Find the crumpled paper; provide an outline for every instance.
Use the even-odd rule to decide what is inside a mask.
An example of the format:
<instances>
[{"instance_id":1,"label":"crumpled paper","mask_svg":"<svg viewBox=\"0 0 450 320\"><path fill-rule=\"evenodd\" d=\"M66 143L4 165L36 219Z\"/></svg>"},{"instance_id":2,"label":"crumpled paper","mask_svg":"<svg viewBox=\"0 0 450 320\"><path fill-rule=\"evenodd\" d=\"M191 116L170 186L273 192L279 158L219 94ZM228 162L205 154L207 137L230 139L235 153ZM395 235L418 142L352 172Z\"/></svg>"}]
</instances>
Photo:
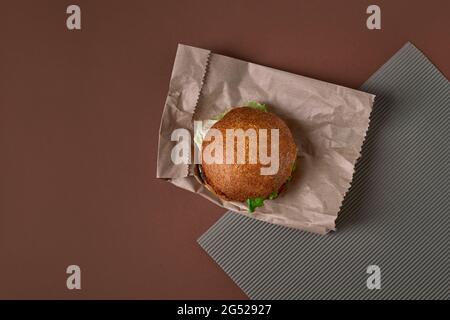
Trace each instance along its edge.
<instances>
[{"instance_id":1,"label":"crumpled paper","mask_svg":"<svg viewBox=\"0 0 450 320\"><path fill-rule=\"evenodd\" d=\"M350 186L354 170L369 124L369 118L375 96L367 93L236 59L213 53L211 51L179 44L160 126L157 171L157 178L165 179L179 187L198 194L224 208L245 214L267 222L323 234L335 229L335 222L344 197ZM234 106L244 105L248 101L256 101L266 104L270 110L282 118L290 128L299 148L298 167L286 191L281 193L278 198L266 202L253 213L248 213L246 203L224 201L208 190L197 176L194 164L174 164L171 159L171 152L177 141L170 141L173 130L183 128L189 130L193 140L194 134L194 120L209 120Z\"/></svg>"}]
</instances>

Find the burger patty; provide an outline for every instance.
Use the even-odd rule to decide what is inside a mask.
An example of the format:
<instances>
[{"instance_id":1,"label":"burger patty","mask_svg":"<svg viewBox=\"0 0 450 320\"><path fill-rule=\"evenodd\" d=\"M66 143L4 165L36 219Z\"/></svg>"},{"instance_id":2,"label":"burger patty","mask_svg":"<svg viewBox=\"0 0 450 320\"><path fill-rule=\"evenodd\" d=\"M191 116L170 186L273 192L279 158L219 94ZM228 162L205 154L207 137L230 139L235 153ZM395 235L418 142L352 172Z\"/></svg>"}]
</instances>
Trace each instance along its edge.
<instances>
[{"instance_id":1,"label":"burger patty","mask_svg":"<svg viewBox=\"0 0 450 320\"><path fill-rule=\"evenodd\" d=\"M227 142L225 138L227 129L239 129L246 130L251 128L255 130L258 136L260 129L267 129L268 144L267 146L269 155L271 151L270 144L270 129L279 129L279 169L274 175L262 175L260 171L261 167L268 167L270 164L261 165L259 157L256 164L249 163L249 139L246 139L245 144L246 154L245 163L241 164L234 162L234 164L224 164L206 163L203 155L202 159L202 168L206 184L220 197L226 200L243 201L254 198L265 198L274 192L278 191L291 175L293 166L297 156L297 147L295 143L290 130L287 126L284 121L274 114L248 107L239 107L231 110L219 121L214 124L212 128L220 130L223 137L223 154L225 158ZM209 130L202 144L202 150L205 151L205 147L212 143L214 139L210 142L211 135ZM238 146L235 139L234 146L235 155L238 151Z\"/></svg>"}]
</instances>

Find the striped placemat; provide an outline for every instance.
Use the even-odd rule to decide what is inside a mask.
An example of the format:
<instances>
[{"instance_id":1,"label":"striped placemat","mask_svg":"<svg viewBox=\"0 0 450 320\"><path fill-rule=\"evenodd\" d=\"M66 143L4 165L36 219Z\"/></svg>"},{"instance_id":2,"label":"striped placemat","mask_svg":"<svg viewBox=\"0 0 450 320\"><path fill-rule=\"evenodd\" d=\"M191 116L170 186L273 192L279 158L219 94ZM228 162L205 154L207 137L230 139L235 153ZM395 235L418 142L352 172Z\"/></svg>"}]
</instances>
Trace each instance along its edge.
<instances>
[{"instance_id":1,"label":"striped placemat","mask_svg":"<svg viewBox=\"0 0 450 320\"><path fill-rule=\"evenodd\" d=\"M346 197L337 222L337 232L323 236L261 222L241 214L228 212L197 241L251 299L450 299L449 269L449 227L450 203L449 198L450 162L450 83L417 48L408 43L372 76L360 89L377 95L368 133L350 190ZM375 280L366 270L373 264L380 269L380 277ZM370 276L369 283L381 283L381 289L368 289L367 282Z\"/></svg>"}]
</instances>

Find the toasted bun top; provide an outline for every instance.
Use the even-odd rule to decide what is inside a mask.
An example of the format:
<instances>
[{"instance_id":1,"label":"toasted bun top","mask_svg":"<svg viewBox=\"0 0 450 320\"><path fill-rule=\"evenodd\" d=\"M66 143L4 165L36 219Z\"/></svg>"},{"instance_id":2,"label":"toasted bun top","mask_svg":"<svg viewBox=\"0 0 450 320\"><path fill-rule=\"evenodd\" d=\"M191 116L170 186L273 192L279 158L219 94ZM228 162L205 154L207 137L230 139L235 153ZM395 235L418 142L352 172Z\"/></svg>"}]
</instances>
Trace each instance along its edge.
<instances>
[{"instance_id":1,"label":"toasted bun top","mask_svg":"<svg viewBox=\"0 0 450 320\"><path fill-rule=\"evenodd\" d=\"M215 143L213 130L208 130L202 145L202 168L206 184L219 196L225 200L244 201L250 198L267 197L273 192L277 192L290 176L297 156L297 148L290 130L284 122L275 114L248 107L237 107L228 112L224 117L213 125L211 129L217 129L222 133L223 141L223 164L207 163L204 158L209 154L215 155L213 145L207 148L211 144ZM249 156L250 146L248 137L245 138L245 163L237 163L238 142L234 138L234 159L233 164L225 163L227 144L226 129L241 129L245 131L249 129L254 129L256 133L256 143L253 150L257 156L257 162L251 163ZM271 129L278 129L279 135L279 153L278 157L279 167L277 172L272 175L261 175L260 167L269 167L270 163L262 164L259 155L259 134L261 129L267 129L267 151L262 154L271 155Z\"/></svg>"}]
</instances>

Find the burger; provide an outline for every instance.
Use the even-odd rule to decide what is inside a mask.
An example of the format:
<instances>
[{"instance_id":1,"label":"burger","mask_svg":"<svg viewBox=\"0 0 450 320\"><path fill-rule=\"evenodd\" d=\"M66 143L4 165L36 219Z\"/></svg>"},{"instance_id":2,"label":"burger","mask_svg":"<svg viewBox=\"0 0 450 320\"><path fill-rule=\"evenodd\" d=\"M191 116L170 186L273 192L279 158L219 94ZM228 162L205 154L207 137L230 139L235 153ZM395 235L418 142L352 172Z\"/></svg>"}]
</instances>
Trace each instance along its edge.
<instances>
[{"instance_id":1,"label":"burger","mask_svg":"<svg viewBox=\"0 0 450 320\"><path fill-rule=\"evenodd\" d=\"M265 105L255 102L249 102L246 106L236 107L216 118L215 122L206 133L201 144L202 158L199 168L200 176L207 188L223 200L245 202L250 212L264 205L264 201L276 199L280 193L285 190L287 185L292 179L293 173L297 166L297 148L290 130L284 121L276 115L268 110ZM211 151L211 143L216 143L216 148L212 151L212 156L216 156L221 152L223 161L211 161L211 155L204 152ZM276 162L275 169L268 173L268 158ZM229 134L233 132L256 133L256 135L246 134L240 142L238 135ZM218 134L224 137L218 145ZM228 155L233 151L233 156Z\"/></svg>"}]
</instances>

